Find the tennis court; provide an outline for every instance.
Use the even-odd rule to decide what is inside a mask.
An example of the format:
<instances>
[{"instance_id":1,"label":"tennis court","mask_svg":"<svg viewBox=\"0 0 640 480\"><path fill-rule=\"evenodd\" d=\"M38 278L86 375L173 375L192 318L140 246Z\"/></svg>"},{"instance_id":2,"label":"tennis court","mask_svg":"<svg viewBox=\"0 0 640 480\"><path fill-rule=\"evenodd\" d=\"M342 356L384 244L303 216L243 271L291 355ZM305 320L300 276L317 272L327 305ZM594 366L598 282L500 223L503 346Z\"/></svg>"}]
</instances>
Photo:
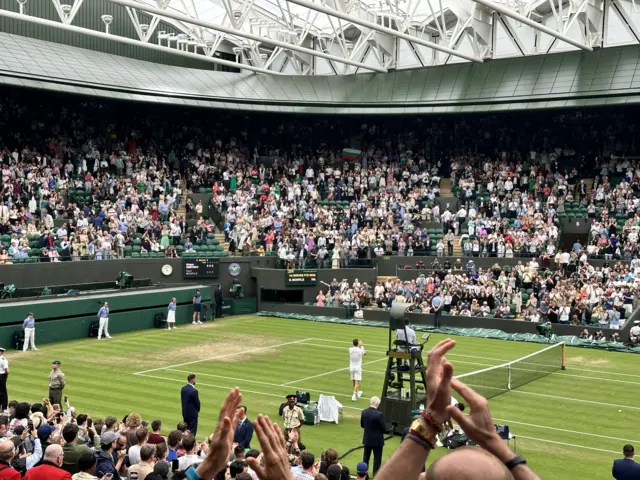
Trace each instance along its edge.
<instances>
[{"instance_id":1,"label":"tennis court","mask_svg":"<svg viewBox=\"0 0 640 480\"><path fill-rule=\"evenodd\" d=\"M35 400L44 397L50 358L61 356L68 383L67 393L76 408L96 416L112 415L121 416L135 410L146 419L162 418L167 432L180 420L179 390L189 373L196 373L203 408L200 419L201 431L212 428L219 405L229 389L240 386L251 418L259 412L275 415L285 396L298 390L311 392L313 399L320 393L334 395L344 406L344 422L303 428L303 442L315 453L331 446L343 452L361 443L359 415L371 395L380 395L386 367L387 330L378 328L330 324L252 316L234 317L204 326L182 326L175 331L150 330L121 335L108 342L84 340L46 346L33 354L10 353L13 370L9 388L10 397ZM524 379L534 378L515 389L492 398L489 403L496 422L508 425L517 437L517 449L543 478L599 478L610 475L611 463L626 442L639 444L635 419L640 410L635 402L640 392L640 359L633 355L566 347L566 370L560 370L561 351L557 347L511 367L512 389ZM457 345L449 357L458 375L493 367L542 350L543 345L461 337L456 337ZM352 403L347 351L353 338L362 339L368 351L363 367L363 398ZM504 371L491 371L498 379L480 375L463 379L484 393L504 387ZM359 459L357 452L344 458L345 465L355 465ZM394 438L385 449L385 458L391 454L399 440ZM428 346L444 338L434 334ZM437 450L433 458L445 452Z\"/></svg>"}]
</instances>

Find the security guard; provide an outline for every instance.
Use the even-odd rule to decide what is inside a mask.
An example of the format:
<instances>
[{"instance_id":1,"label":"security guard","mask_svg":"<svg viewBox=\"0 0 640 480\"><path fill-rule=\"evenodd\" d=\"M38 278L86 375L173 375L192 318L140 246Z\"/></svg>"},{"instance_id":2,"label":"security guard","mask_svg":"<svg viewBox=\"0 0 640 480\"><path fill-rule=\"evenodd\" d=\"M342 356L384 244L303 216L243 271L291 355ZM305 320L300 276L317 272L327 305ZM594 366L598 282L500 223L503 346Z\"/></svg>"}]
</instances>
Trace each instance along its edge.
<instances>
[{"instance_id":1,"label":"security guard","mask_svg":"<svg viewBox=\"0 0 640 480\"><path fill-rule=\"evenodd\" d=\"M65 377L64 373L60 370L60 366L61 362L58 360L54 360L52 363L52 371L50 372L49 383L49 400L52 406L53 405L57 404L62 406L62 391L65 386Z\"/></svg>"},{"instance_id":2,"label":"security guard","mask_svg":"<svg viewBox=\"0 0 640 480\"><path fill-rule=\"evenodd\" d=\"M35 345L35 321L33 313L29 312L27 318L23 321L24 339L23 347L23 351L27 351L30 342L32 350L38 350Z\"/></svg>"},{"instance_id":3,"label":"security guard","mask_svg":"<svg viewBox=\"0 0 640 480\"><path fill-rule=\"evenodd\" d=\"M0 346L0 411L6 410L8 406L8 398L7 387L6 385L9 372L8 368L9 364L7 359L4 356L5 349Z\"/></svg>"},{"instance_id":4,"label":"security guard","mask_svg":"<svg viewBox=\"0 0 640 480\"><path fill-rule=\"evenodd\" d=\"M288 403L281 405L281 414L283 418L287 436L291 430L297 430L300 434L300 429L305 419L303 411L296 403L296 395L288 395L286 398Z\"/></svg>"}]
</instances>

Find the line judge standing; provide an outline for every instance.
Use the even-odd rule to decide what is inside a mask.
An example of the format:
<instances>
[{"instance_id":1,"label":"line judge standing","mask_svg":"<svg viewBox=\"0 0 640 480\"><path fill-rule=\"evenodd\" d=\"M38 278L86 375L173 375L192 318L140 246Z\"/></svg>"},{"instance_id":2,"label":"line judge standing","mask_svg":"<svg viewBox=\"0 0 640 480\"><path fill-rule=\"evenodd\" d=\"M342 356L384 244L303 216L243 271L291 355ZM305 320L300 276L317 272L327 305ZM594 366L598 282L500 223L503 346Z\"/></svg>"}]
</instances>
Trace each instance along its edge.
<instances>
[{"instance_id":1,"label":"line judge standing","mask_svg":"<svg viewBox=\"0 0 640 480\"><path fill-rule=\"evenodd\" d=\"M65 386L65 375L60 369L61 362L58 360L54 360L52 363L52 370L49 377L49 400L52 406L57 404L62 406L62 392Z\"/></svg>"},{"instance_id":2,"label":"line judge standing","mask_svg":"<svg viewBox=\"0 0 640 480\"><path fill-rule=\"evenodd\" d=\"M33 313L29 312L27 318L23 321L24 339L23 347L23 351L27 351L30 342L32 350L38 350L35 345L35 321Z\"/></svg>"},{"instance_id":3,"label":"line judge standing","mask_svg":"<svg viewBox=\"0 0 640 480\"><path fill-rule=\"evenodd\" d=\"M363 435L363 443L364 447L363 460L367 465L370 465L371 452L374 456L373 471L374 478L381 465L384 442L384 434L386 431L386 427L383 414L378 409L381 400L375 396L370 399L370 407L362 411L361 416L361 426L364 430Z\"/></svg>"},{"instance_id":4,"label":"line judge standing","mask_svg":"<svg viewBox=\"0 0 640 480\"><path fill-rule=\"evenodd\" d=\"M175 325L176 317L176 299L174 296L168 306L167 317L167 330L176 329Z\"/></svg>"},{"instance_id":5,"label":"line judge standing","mask_svg":"<svg viewBox=\"0 0 640 480\"><path fill-rule=\"evenodd\" d=\"M199 288L195 294L193 298L193 315L192 324L201 324L201 309L202 305L201 304L202 299Z\"/></svg>"},{"instance_id":6,"label":"line judge standing","mask_svg":"<svg viewBox=\"0 0 640 480\"><path fill-rule=\"evenodd\" d=\"M200 409L200 404L198 391L195 387L196 383L196 374L189 374L187 378L188 383L181 390L181 397L183 421L187 423L189 432L195 437L197 432L198 422L198 417Z\"/></svg>"},{"instance_id":7,"label":"line judge standing","mask_svg":"<svg viewBox=\"0 0 640 480\"><path fill-rule=\"evenodd\" d=\"M108 302L104 302L103 306L100 309L97 315L99 319L98 341L102 338L103 331L106 338L109 339L111 338L108 331L109 317L109 306Z\"/></svg>"},{"instance_id":8,"label":"line judge standing","mask_svg":"<svg viewBox=\"0 0 640 480\"><path fill-rule=\"evenodd\" d=\"M8 406L7 379L9 374L9 370L8 368L9 364L8 360L4 356L5 349L0 346L0 411L5 411Z\"/></svg>"}]
</instances>

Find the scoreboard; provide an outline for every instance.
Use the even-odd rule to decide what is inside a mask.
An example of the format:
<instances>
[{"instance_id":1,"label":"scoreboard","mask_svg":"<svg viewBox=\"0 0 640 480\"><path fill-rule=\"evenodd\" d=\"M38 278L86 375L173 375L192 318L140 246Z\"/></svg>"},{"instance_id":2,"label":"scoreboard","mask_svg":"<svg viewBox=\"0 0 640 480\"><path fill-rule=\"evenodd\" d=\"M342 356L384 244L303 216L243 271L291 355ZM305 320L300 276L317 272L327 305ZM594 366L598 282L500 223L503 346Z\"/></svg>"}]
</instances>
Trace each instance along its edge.
<instances>
[{"instance_id":1,"label":"scoreboard","mask_svg":"<svg viewBox=\"0 0 640 480\"><path fill-rule=\"evenodd\" d=\"M183 278L208 278L217 279L219 276L219 258L183 258Z\"/></svg>"},{"instance_id":2,"label":"scoreboard","mask_svg":"<svg viewBox=\"0 0 640 480\"><path fill-rule=\"evenodd\" d=\"M285 277L285 286L289 287L304 286L313 286L317 285L317 270L287 270Z\"/></svg>"}]
</instances>

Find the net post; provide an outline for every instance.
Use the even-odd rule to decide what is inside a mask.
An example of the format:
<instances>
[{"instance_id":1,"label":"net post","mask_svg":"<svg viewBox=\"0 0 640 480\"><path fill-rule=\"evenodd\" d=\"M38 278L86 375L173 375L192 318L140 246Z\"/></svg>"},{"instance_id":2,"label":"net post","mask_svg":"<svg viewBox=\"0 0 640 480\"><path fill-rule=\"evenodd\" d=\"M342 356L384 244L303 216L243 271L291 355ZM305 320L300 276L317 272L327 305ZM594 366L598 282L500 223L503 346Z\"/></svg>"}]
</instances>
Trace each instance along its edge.
<instances>
[{"instance_id":1,"label":"net post","mask_svg":"<svg viewBox=\"0 0 640 480\"><path fill-rule=\"evenodd\" d=\"M566 370L566 355L565 357L566 351L566 343L562 343L561 352L562 350L562 359L561 368L562 370Z\"/></svg>"},{"instance_id":2,"label":"net post","mask_svg":"<svg viewBox=\"0 0 640 480\"><path fill-rule=\"evenodd\" d=\"M508 366L508 383L507 388L510 392L511 388L511 376L512 368L510 363Z\"/></svg>"}]
</instances>

